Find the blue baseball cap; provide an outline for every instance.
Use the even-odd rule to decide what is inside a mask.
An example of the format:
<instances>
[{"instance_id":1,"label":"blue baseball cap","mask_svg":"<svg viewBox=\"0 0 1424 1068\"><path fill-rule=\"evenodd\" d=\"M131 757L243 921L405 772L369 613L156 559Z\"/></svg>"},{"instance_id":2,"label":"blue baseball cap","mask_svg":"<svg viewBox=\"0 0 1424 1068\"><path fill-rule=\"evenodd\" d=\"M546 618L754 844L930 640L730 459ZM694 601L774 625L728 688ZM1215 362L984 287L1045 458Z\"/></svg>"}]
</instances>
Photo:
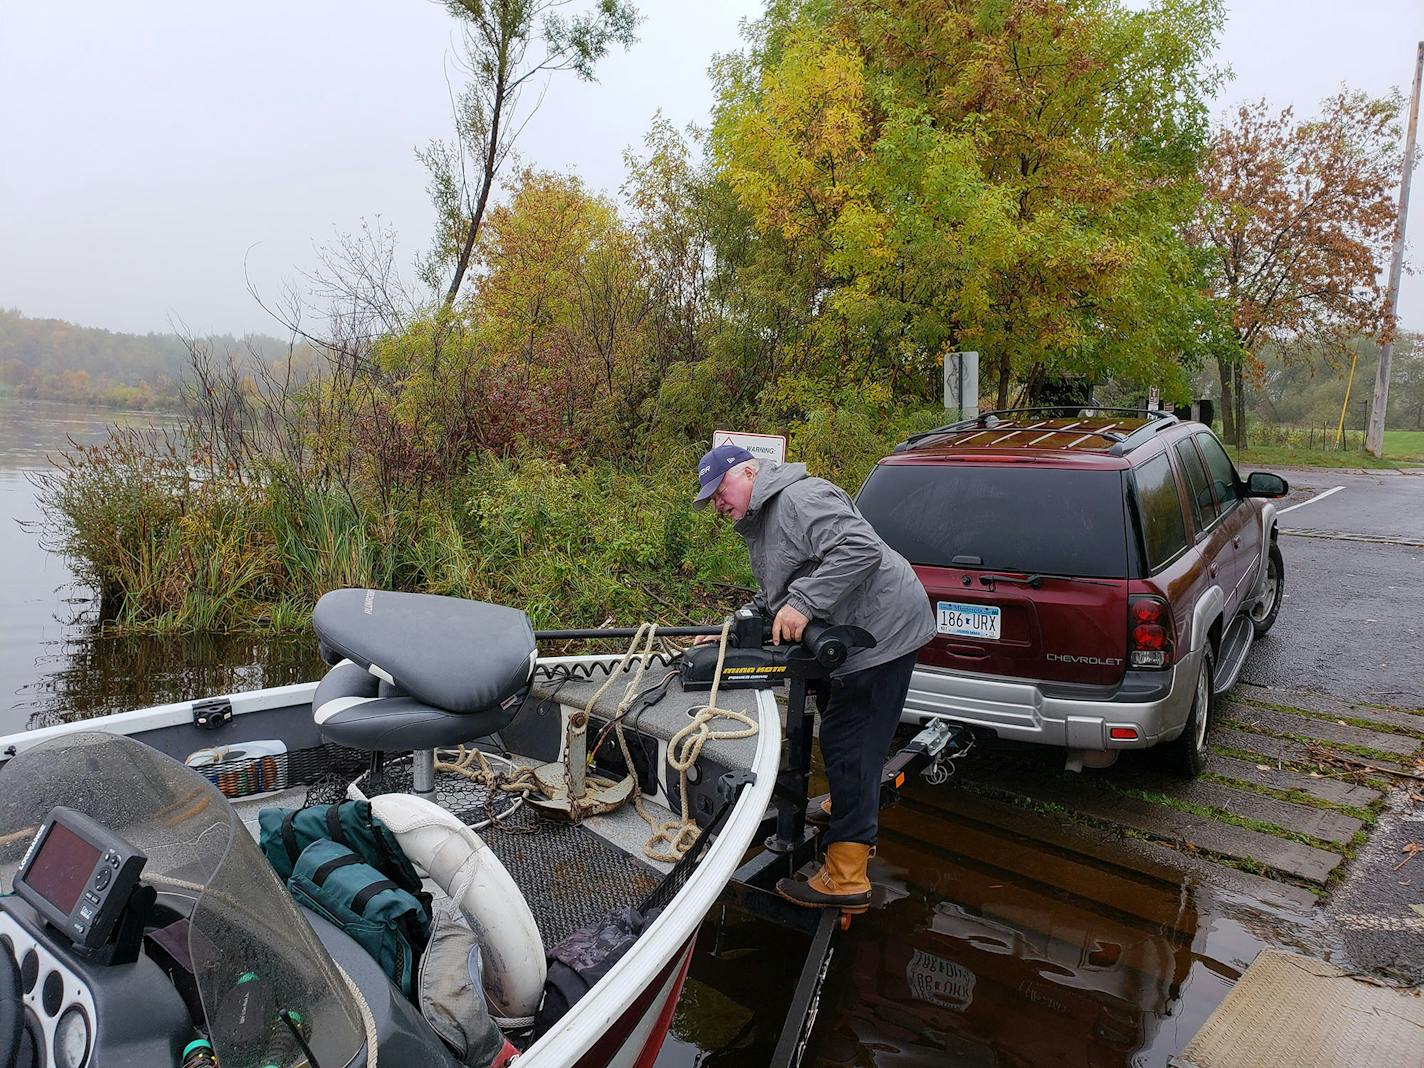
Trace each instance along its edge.
<instances>
[{"instance_id":1,"label":"blue baseball cap","mask_svg":"<svg viewBox=\"0 0 1424 1068\"><path fill-rule=\"evenodd\" d=\"M737 465L754 459L753 455L745 449L736 445L728 444L715 447L704 455L698 463L698 473L701 487L700 492L693 502L694 507L703 508L709 499L715 494L726 472Z\"/></svg>"}]
</instances>

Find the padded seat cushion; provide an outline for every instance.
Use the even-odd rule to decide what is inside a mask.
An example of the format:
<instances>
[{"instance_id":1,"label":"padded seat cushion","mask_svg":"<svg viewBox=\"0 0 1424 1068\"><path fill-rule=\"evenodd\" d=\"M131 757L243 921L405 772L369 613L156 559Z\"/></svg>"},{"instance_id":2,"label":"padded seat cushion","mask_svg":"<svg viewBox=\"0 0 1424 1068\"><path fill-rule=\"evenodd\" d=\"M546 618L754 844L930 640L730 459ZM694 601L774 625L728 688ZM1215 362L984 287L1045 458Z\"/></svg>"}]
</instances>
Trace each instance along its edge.
<instances>
[{"instance_id":1,"label":"padded seat cushion","mask_svg":"<svg viewBox=\"0 0 1424 1068\"><path fill-rule=\"evenodd\" d=\"M481 602L441 596L362 589L341 589L325 593L314 610L313 622L323 653L329 661L348 660L395 687L402 694L438 711L469 715L493 709L516 697L529 682L537 654L533 631L527 616L522 610Z\"/></svg>"},{"instance_id":2,"label":"padded seat cushion","mask_svg":"<svg viewBox=\"0 0 1424 1068\"><path fill-rule=\"evenodd\" d=\"M400 692L347 659L331 669L318 685L312 704L314 719L324 740L368 751L400 751L454 746L497 732L510 723L519 708L518 694L502 704L474 714L448 712Z\"/></svg>"}]
</instances>

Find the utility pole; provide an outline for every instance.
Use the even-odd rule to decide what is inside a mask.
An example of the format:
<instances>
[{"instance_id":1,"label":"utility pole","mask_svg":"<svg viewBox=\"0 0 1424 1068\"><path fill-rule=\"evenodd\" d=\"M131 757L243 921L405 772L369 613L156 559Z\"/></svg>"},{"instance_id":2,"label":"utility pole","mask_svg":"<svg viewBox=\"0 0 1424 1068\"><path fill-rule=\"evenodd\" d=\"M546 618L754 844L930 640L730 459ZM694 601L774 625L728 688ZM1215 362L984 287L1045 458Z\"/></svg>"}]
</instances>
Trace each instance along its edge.
<instances>
[{"instance_id":1,"label":"utility pole","mask_svg":"<svg viewBox=\"0 0 1424 1068\"><path fill-rule=\"evenodd\" d=\"M1421 87L1421 77L1424 73L1424 40L1417 46L1416 67L1403 161L1398 216L1389 273L1387 296L1387 339L1381 347L1374 393L1366 435L1366 450L1376 457L1382 456L1384 426L1387 407L1390 369L1397 323L1397 308L1410 186L1414 160Z\"/></svg>"}]
</instances>

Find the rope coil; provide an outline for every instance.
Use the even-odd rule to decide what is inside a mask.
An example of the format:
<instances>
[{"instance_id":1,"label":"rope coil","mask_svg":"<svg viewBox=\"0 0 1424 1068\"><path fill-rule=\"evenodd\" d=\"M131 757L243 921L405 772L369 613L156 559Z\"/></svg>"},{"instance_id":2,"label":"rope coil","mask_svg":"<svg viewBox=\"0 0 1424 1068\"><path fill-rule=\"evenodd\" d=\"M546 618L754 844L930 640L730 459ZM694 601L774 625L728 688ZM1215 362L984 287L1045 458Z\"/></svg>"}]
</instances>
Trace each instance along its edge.
<instances>
[{"instance_id":1,"label":"rope coil","mask_svg":"<svg viewBox=\"0 0 1424 1068\"><path fill-rule=\"evenodd\" d=\"M700 829L689 808L687 772L695 765L708 741L744 739L758 734L757 721L742 712L719 707L717 703L731 620L724 621L719 641L718 657L708 704L695 707L693 719L673 736L668 745L668 763L679 772L680 818L663 822L646 809L633 757L623 728L623 720L639 695L640 687L650 663L671 664L665 639L658 638L656 623L641 623L623 656L615 663L607 662L596 665L608 677L580 710L585 722L614 681L632 666L633 671L610 723L631 780L633 806L652 832L642 850L649 859L664 863L677 863L697 839ZM437 754L435 769L459 774L490 789L522 795L544 794L532 767L511 772L495 771L479 749L462 745L448 760ZM710 725L719 718L742 724L739 729L716 731ZM569 810L574 823L592 813L592 804L582 812L576 800ZM591 670L577 673L591 679ZM589 752L589 761L597 748L597 744Z\"/></svg>"}]
</instances>

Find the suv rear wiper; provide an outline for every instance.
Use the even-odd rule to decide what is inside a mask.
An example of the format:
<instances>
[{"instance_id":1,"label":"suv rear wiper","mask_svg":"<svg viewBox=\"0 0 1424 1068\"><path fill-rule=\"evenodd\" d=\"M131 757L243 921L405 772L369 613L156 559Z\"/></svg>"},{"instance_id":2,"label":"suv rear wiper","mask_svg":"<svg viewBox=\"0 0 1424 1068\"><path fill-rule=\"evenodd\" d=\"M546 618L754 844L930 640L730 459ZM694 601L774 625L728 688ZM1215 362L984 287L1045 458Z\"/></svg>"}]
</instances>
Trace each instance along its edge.
<instances>
[{"instance_id":1,"label":"suv rear wiper","mask_svg":"<svg viewBox=\"0 0 1424 1068\"><path fill-rule=\"evenodd\" d=\"M1033 573L1025 578L1020 578L1012 576L984 574L979 574L978 579L981 584L991 589L999 582L1026 586L1037 590L1042 584L1042 576Z\"/></svg>"}]
</instances>

